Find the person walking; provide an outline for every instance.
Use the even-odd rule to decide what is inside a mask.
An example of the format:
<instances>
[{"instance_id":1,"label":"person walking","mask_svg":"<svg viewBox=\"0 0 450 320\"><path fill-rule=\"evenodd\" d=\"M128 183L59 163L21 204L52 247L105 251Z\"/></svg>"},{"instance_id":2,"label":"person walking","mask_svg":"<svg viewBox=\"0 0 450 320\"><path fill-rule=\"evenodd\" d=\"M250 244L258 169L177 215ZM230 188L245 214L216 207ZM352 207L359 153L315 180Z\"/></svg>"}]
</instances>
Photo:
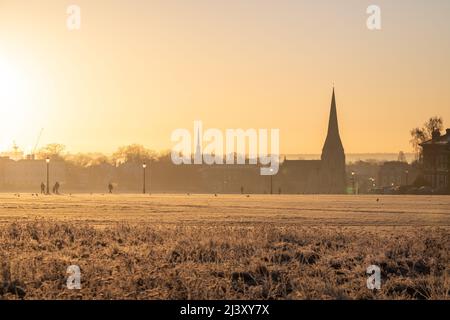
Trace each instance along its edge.
<instances>
[{"instance_id":1,"label":"person walking","mask_svg":"<svg viewBox=\"0 0 450 320\"><path fill-rule=\"evenodd\" d=\"M53 188L53 193L55 194L59 194L59 190L60 186L59 182L56 182Z\"/></svg>"},{"instance_id":2,"label":"person walking","mask_svg":"<svg viewBox=\"0 0 450 320\"><path fill-rule=\"evenodd\" d=\"M110 195L111 193L112 195L113 190L113 186L112 183L109 183L108 187Z\"/></svg>"},{"instance_id":3,"label":"person walking","mask_svg":"<svg viewBox=\"0 0 450 320\"><path fill-rule=\"evenodd\" d=\"M44 183L42 182L40 186L41 190L41 194L45 194L45 187L46 187Z\"/></svg>"}]
</instances>

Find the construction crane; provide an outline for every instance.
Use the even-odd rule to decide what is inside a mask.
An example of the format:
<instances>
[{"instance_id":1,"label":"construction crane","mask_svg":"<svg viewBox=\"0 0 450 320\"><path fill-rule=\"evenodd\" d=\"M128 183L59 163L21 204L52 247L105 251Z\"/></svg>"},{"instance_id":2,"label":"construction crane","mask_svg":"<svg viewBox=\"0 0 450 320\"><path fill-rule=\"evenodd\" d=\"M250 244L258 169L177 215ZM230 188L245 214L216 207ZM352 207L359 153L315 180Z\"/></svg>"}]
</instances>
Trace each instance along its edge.
<instances>
[{"instance_id":1,"label":"construction crane","mask_svg":"<svg viewBox=\"0 0 450 320\"><path fill-rule=\"evenodd\" d=\"M39 133L35 144L31 154L32 159L35 159L35 153L41 137L44 129L42 127Z\"/></svg>"}]
</instances>

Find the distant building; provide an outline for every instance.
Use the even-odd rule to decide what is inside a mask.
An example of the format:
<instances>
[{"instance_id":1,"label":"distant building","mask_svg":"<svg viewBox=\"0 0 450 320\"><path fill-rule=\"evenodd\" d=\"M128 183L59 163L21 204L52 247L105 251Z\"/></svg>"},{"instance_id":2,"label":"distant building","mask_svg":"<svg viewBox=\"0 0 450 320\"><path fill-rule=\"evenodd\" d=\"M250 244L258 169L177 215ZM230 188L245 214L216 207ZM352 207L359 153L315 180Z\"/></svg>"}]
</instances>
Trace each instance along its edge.
<instances>
[{"instance_id":1,"label":"distant building","mask_svg":"<svg viewBox=\"0 0 450 320\"><path fill-rule=\"evenodd\" d=\"M12 149L13 150L2 152L0 152L0 157L4 159L8 159L15 160L15 161L20 160L24 158L24 154L14 142Z\"/></svg>"},{"instance_id":2,"label":"distant building","mask_svg":"<svg viewBox=\"0 0 450 320\"><path fill-rule=\"evenodd\" d=\"M380 162L374 160L364 161L359 160L348 164L346 169L347 177L347 181L350 182L351 188L352 186L351 192L356 193L368 193L372 192L379 184L379 170L381 165Z\"/></svg>"},{"instance_id":3,"label":"distant building","mask_svg":"<svg viewBox=\"0 0 450 320\"><path fill-rule=\"evenodd\" d=\"M418 175L418 170L406 162L398 161L389 161L382 164L379 169L378 178L378 187L395 187L411 185L416 179Z\"/></svg>"},{"instance_id":4,"label":"distant building","mask_svg":"<svg viewBox=\"0 0 450 320\"><path fill-rule=\"evenodd\" d=\"M283 193L293 193L297 194L312 193L320 193L321 181L321 167L322 163L321 160L286 160L280 165L280 170L275 179L280 182Z\"/></svg>"},{"instance_id":5,"label":"distant building","mask_svg":"<svg viewBox=\"0 0 450 320\"><path fill-rule=\"evenodd\" d=\"M285 160L280 168L280 172L276 179L281 182L280 186L284 193L313 193L336 194L346 193L346 177L345 154L339 131L337 116L335 93L333 89L327 136L322 151L321 160Z\"/></svg>"},{"instance_id":6,"label":"distant building","mask_svg":"<svg viewBox=\"0 0 450 320\"><path fill-rule=\"evenodd\" d=\"M439 131L435 131L432 136L432 139L421 144L423 151L423 174L425 179L433 189L443 191L450 194L450 129L446 129L446 133L442 136Z\"/></svg>"}]
</instances>

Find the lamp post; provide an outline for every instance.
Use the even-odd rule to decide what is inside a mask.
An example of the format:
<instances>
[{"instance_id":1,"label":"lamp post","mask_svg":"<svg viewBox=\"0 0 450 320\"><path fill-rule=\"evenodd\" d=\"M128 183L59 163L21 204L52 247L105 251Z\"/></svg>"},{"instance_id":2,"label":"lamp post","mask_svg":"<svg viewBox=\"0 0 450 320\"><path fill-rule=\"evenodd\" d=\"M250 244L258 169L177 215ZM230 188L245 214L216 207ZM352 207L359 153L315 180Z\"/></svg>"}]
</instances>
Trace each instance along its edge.
<instances>
[{"instance_id":1,"label":"lamp post","mask_svg":"<svg viewBox=\"0 0 450 320\"><path fill-rule=\"evenodd\" d=\"M144 162L142 166L143 170L143 194L147 193L146 192L146 168L147 166L145 162Z\"/></svg>"},{"instance_id":2,"label":"lamp post","mask_svg":"<svg viewBox=\"0 0 450 320\"><path fill-rule=\"evenodd\" d=\"M49 189L49 167L50 159L48 156L46 159L46 176L47 180L46 189L46 194L48 195L50 194Z\"/></svg>"},{"instance_id":3,"label":"lamp post","mask_svg":"<svg viewBox=\"0 0 450 320\"><path fill-rule=\"evenodd\" d=\"M357 174L353 171L351 172L352 178L352 188L353 194L356 194L355 183L355 174Z\"/></svg>"},{"instance_id":4,"label":"lamp post","mask_svg":"<svg viewBox=\"0 0 450 320\"><path fill-rule=\"evenodd\" d=\"M371 193L373 193L376 186L375 182L375 178L371 177L369 178L370 184L370 186L368 190Z\"/></svg>"},{"instance_id":5,"label":"lamp post","mask_svg":"<svg viewBox=\"0 0 450 320\"><path fill-rule=\"evenodd\" d=\"M152 178L153 180L152 175L152 171L153 165L152 167L153 161L153 159L150 159L149 168L149 183L148 181L149 187L148 185L149 194L153 193L152 192Z\"/></svg>"},{"instance_id":6,"label":"lamp post","mask_svg":"<svg viewBox=\"0 0 450 320\"><path fill-rule=\"evenodd\" d=\"M273 170L274 169L270 168L270 174L271 172L270 179L270 193L272 196L273 192Z\"/></svg>"}]
</instances>

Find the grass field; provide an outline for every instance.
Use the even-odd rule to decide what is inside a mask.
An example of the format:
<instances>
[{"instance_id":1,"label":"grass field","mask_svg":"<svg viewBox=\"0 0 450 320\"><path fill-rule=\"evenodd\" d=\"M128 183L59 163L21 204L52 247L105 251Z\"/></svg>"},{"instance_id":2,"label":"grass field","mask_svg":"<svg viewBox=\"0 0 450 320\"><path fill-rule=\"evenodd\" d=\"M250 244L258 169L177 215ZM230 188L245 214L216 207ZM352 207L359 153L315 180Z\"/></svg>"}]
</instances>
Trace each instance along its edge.
<instances>
[{"instance_id":1,"label":"grass field","mask_svg":"<svg viewBox=\"0 0 450 320\"><path fill-rule=\"evenodd\" d=\"M450 230L450 196L361 196L217 195L79 195L43 196L0 194L0 297L6 299L287 299L448 299L450 295L449 266ZM381 268L382 281L381 290L373 291L366 288L366 268L374 264ZM81 267L81 290L66 289L67 267L73 264Z\"/></svg>"}]
</instances>

